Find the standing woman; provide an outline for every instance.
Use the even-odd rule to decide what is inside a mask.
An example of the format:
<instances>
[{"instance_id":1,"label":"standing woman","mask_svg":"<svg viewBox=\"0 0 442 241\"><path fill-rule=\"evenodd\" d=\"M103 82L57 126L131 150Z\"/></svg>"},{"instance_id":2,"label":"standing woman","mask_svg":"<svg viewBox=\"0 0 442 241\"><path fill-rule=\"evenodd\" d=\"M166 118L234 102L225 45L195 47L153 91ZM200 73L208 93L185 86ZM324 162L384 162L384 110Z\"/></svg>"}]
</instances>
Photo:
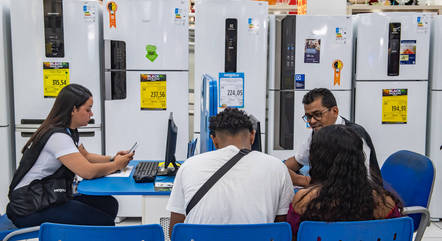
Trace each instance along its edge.
<instances>
[{"instance_id":1,"label":"standing woman","mask_svg":"<svg viewBox=\"0 0 442 241\"><path fill-rule=\"evenodd\" d=\"M21 228L40 225L45 222L85 225L114 225L114 220L118 211L118 202L111 196L95 196L81 195L73 197L72 192L72 185L75 174L85 179L91 179L104 176L126 167L129 161L133 159L133 154L126 151L120 151L113 157L90 153L79 143L79 137L77 128L87 125L93 114L91 110L93 103L92 93L86 88L77 84L70 84L61 90L48 116L22 149L23 156L11 182L9 193L10 202L7 207L7 214L16 226Z\"/></svg>"}]
</instances>

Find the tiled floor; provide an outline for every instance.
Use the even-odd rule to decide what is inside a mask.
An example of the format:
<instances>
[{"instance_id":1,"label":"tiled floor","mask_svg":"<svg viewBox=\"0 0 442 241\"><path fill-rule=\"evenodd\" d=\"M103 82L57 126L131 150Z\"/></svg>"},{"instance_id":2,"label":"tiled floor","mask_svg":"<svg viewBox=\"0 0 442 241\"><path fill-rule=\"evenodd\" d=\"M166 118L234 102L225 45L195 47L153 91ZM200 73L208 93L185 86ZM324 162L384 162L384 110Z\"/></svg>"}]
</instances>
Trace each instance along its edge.
<instances>
[{"instance_id":1,"label":"tiled floor","mask_svg":"<svg viewBox=\"0 0 442 241\"><path fill-rule=\"evenodd\" d=\"M442 241L442 222L432 222L429 227L428 226L424 234L422 241Z\"/></svg>"}]
</instances>

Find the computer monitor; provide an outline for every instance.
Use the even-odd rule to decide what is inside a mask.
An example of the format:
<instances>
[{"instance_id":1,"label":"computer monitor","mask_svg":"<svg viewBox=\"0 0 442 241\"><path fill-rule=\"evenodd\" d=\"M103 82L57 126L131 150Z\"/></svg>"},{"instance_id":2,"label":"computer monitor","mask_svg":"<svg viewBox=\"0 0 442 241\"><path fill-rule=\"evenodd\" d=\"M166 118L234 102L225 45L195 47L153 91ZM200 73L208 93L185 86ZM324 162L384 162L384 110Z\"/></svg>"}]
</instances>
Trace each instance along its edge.
<instances>
[{"instance_id":1,"label":"computer monitor","mask_svg":"<svg viewBox=\"0 0 442 241\"><path fill-rule=\"evenodd\" d=\"M256 122L256 128L254 125L255 132L255 137L254 141L252 145L252 150L256 150L257 151L262 152L261 137L260 121Z\"/></svg>"},{"instance_id":2,"label":"computer monitor","mask_svg":"<svg viewBox=\"0 0 442 241\"><path fill-rule=\"evenodd\" d=\"M176 153L177 134L178 128L174 122L173 118L173 114L171 111L168 121L167 138L166 145L165 162L164 167L167 171L167 175L175 175L178 168L178 167L176 163L175 151ZM169 166L169 164L173 164L174 170L170 171Z\"/></svg>"}]
</instances>

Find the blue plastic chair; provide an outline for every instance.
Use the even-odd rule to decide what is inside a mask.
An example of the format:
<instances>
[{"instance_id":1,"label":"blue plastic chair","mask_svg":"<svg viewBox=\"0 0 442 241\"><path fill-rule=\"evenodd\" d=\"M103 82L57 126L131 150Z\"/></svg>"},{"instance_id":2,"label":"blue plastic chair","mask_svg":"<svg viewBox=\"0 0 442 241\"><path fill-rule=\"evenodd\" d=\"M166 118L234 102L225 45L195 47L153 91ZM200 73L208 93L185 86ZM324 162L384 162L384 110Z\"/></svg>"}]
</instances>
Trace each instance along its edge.
<instances>
[{"instance_id":1,"label":"blue plastic chair","mask_svg":"<svg viewBox=\"0 0 442 241\"><path fill-rule=\"evenodd\" d=\"M433 164L431 160L425 156L411 151L401 150L388 157L381 169L381 172L384 182L385 189L395 192L402 200L405 208L403 213L413 218L414 222L414 230L416 233L415 241L420 241L422 238L426 228L430 223L430 215L428 209L434 181L434 174L435 172Z\"/></svg>"},{"instance_id":2,"label":"blue plastic chair","mask_svg":"<svg viewBox=\"0 0 442 241\"><path fill-rule=\"evenodd\" d=\"M172 234L172 241L208 241L206 240L215 241L238 240L247 241L245 240L262 241L291 241L292 237L291 229L289 224L284 222L278 223L254 224L233 224L217 225L195 224L185 224L181 223L174 226Z\"/></svg>"},{"instance_id":3,"label":"blue plastic chair","mask_svg":"<svg viewBox=\"0 0 442 241\"><path fill-rule=\"evenodd\" d=\"M48 223L45 223L41 225L39 237L39 241L55 241L53 240L62 241L96 241L100 240L113 241L142 241L140 240L149 241L164 241L164 235L162 227L158 224L127 226L96 226L72 225Z\"/></svg>"},{"instance_id":4,"label":"blue plastic chair","mask_svg":"<svg viewBox=\"0 0 442 241\"><path fill-rule=\"evenodd\" d=\"M413 220L409 217L401 217L399 218L378 220L339 222L333 222L305 221L301 223L298 231L297 240L300 241L315 241L319 240L326 241L330 240L351 241L374 241L378 240L385 241L411 241L413 237Z\"/></svg>"},{"instance_id":5,"label":"blue plastic chair","mask_svg":"<svg viewBox=\"0 0 442 241\"><path fill-rule=\"evenodd\" d=\"M4 240L4 239L12 241L19 240L29 239L38 237L38 228L40 227L35 227L22 229L18 229L7 216L6 214L0 216L0 240ZM8 239L6 237L9 235Z\"/></svg>"}]
</instances>

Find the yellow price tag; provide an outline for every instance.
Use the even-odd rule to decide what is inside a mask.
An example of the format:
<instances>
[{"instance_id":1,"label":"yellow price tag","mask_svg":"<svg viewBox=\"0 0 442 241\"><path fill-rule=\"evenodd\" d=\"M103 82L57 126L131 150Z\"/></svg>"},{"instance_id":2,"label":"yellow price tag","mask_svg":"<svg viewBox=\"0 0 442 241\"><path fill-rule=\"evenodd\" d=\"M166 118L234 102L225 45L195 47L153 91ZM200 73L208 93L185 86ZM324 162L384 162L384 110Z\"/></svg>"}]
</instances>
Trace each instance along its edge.
<instances>
[{"instance_id":1,"label":"yellow price tag","mask_svg":"<svg viewBox=\"0 0 442 241\"><path fill-rule=\"evenodd\" d=\"M408 94L408 89L383 89L382 104L382 124L407 124Z\"/></svg>"},{"instance_id":2,"label":"yellow price tag","mask_svg":"<svg viewBox=\"0 0 442 241\"><path fill-rule=\"evenodd\" d=\"M141 110L166 110L167 106L166 75L164 74L140 74L140 92L141 90L140 97L141 95L140 102Z\"/></svg>"},{"instance_id":3,"label":"yellow price tag","mask_svg":"<svg viewBox=\"0 0 442 241\"><path fill-rule=\"evenodd\" d=\"M69 63L65 62L44 62L43 64L44 98L55 98L58 94L65 86L69 85Z\"/></svg>"}]
</instances>

